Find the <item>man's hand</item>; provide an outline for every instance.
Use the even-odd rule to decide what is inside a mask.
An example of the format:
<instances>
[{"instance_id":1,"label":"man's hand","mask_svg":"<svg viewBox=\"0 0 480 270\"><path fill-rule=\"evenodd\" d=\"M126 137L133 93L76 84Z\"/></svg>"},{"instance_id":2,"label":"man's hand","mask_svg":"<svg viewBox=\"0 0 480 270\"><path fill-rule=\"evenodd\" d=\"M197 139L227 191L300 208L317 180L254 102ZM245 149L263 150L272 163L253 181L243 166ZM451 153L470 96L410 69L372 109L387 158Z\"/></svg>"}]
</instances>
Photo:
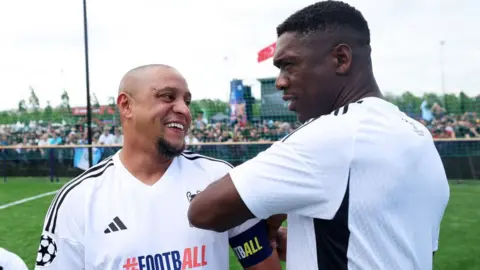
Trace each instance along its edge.
<instances>
[{"instance_id":1,"label":"man's hand","mask_svg":"<svg viewBox=\"0 0 480 270\"><path fill-rule=\"evenodd\" d=\"M277 239L276 241L277 245L277 249L276 249L280 260L286 262L287 244L287 228L285 227L280 227L278 231L277 232Z\"/></svg>"},{"instance_id":2,"label":"man's hand","mask_svg":"<svg viewBox=\"0 0 480 270\"><path fill-rule=\"evenodd\" d=\"M271 217L267 219L268 230L270 242L273 249L276 249L279 256L280 260L285 261L286 259L286 251L287 235L287 231L285 227L281 227L282 223L287 219L287 214L278 214Z\"/></svg>"}]
</instances>

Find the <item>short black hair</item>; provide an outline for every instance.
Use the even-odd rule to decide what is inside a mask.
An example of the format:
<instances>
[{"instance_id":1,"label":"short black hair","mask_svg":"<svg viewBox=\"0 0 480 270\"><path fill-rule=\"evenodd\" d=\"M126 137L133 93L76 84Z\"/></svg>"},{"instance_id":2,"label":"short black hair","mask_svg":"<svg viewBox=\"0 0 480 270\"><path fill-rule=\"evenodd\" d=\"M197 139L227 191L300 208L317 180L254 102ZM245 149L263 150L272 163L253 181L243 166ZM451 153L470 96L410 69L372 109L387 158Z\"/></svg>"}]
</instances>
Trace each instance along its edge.
<instances>
[{"instance_id":1,"label":"short black hair","mask_svg":"<svg viewBox=\"0 0 480 270\"><path fill-rule=\"evenodd\" d=\"M317 31L335 31L347 28L359 33L362 40L365 45L370 45L370 31L367 22L361 13L361 12L348 4L340 1L320 1L304 8L296 12L289 17L277 27L277 37L287 32L297 32L305 35Z\"/></svg>"}]
</instances>

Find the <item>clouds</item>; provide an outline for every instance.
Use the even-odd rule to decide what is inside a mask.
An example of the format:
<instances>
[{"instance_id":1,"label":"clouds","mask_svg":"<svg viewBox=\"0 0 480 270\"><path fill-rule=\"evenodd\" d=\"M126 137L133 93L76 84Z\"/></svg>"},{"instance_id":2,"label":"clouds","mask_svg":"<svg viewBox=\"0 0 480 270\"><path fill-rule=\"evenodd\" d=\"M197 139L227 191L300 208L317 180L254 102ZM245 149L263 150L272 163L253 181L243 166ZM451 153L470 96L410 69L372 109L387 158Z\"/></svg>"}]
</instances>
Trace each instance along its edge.
<instances>
[{"instance_id":1,"label":"clouds","mask_svg":"<svg viewBox=\"0 0 480 270\"><path fill-rule=\"evenodd\" d=\"M277 72L269 61L260 64L256 63L256 52L276 39L275 27L294 11L313 2L305 0L253 0L235 1L207 0L203 1L181 0L93 1L88 1L91 89L103 103L116 93L120 78L127 71L136 66L149 63L166 63L177 67L187 78L195 98L210 97L228 98L228 80L234 77L246 79L251 82L260 77L275 76ZM479 67L475 64L480 58L480 38L474 26L480 23L473 10L480 8L474 1L394 0L377 1L353 0L348 2L360 9L369 22L372 34L374 70L381 88L385 91L401 92L404 88L418 93L424 90L440 92L440 39L446 39L445 52L446 90L464 89L469 93L478 93L480 85ZM0 2L0 34L3 38L0 47L0 71L4 93L9 92L9 98L0 99L0 108L15 108L19 99L28 97L28 85L34 86L43 106L49 99L54 105L59 103L62 89L67 88L73 105L85 105L85 93L83 47L82 4L80 0L72 1L50 0L40 1L26 0Z\"/></svg>"}]
</instances>

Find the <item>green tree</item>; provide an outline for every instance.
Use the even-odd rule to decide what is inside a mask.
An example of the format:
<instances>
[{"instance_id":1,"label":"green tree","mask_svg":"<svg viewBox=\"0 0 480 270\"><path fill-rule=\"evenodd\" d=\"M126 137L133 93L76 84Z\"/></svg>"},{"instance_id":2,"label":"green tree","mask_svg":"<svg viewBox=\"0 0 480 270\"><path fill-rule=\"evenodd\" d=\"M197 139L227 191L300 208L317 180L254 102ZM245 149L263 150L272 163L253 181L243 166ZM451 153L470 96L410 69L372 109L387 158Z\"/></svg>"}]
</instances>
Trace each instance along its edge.
<instances>
[{"instance_id":1,"label":"green tree","mask_svg":"<svg viewBox=\"0 0 480 270\"><path fill-rule=\"evenodd\" d=\"M61 103L60 107L64 113L68 113L68 115L71 115L71 109L69 96L68 92L64 89L62 94L61 97Z\"/></svg>"},{"instance_id":2,"label":"green tree","mask_svg":"<svg viewBox=\"0 0 480 270\"><path fill-rule=\"evenodd\" d=\"M116 101L114 97L112 96L111 95L108 99L108 106L109 108L113 113L112 117L113 125L116 125L117 119L117 115L118 111L117 110ZM107 109L106 112L108 113Z\"/></svg>"},{"instance_id":3,"label":"green tree","mask_svg":"<svg viewBox=\"0 0 480 270\"><path fill-rule=\"evenodd\" d=\"M91 100L91 105L93 110L92 114L93 114L97 113L98 115L100 108L100 104L97 97L95 93L92 93Z\"/></svg>"},{"instance_id":4,"label":"green tree","mask_svg":"<svg viewBox=\"0 0 480 270\"><path fill-rule=\"evenodd\" d=\"M25 113L27 110L26 101L23 99L19 101L18 106L18 112L21 113Z\"/></svg>"},{"instance_id":5,"label":"green tree","mask_svg":"<svg viewBox=\"0 0 480 270\"><path fill-rule=\"evenodd\" d=\"M459 97L455 94L450 94L445 94L444 99L445 102L444 107L445 108L447 113L449 114L453 113L454 114L458 113L460 109L460 101Z\"/></svg>"},{"instance_id":6,"label":"green tree","mask_svg":"<svg viewBox=\"0 0 480 270\"><path fill-rule=\"evenodd\" d=\"M10 124L14 123L14 118L13 120L12 114L6 111L2 111L1 113L0 111L0 124Z\"/></svg>"},{"instance_id":7,"label":"green tree","mask_svg":"<svg viewBox=\"0 0 480 270\"><path fill-rule=\"evenodd\" d=\"M261 104L258 102L254 102L256 103L252 104L252 116L255 118L260 118L261 114L260 111L261 113Z\"/></svg>"},{"instance_id":8,"label":"green tree","mask_svg":"<svg viewBox=\"0 0 480 270\"><path fill-rule=\"evenodd\" d=\"M202 112L201 106L199 101L197 100L193 100L190 105L190 111L193 118L194 118L201 112Z\"/></svg>"},{"instance_id":9,"label":"green tree","mask_svg":"<svg viewBox=\"0 0 480 270\"><path fill-rule=\"evenodd\" d=\"M53 115L53 109L50 103L50 101L47 101L47 105L44 110L43 113L43 120L50 121L52 121Z\"/></svg>"},{"instance_id":10,"label":"green tree","mask_svg":"<svg viewBox=\"0 0 480 270\"><path fill-rule=\"evenodd\" d=\"M461 91L459 96L460 104L460 110L459 114L462 114L466 112L472 112L477 111L477 104L475 99L471 98L466 94L462 91Z\"/></svg>"},{"instance_id":11,"label":"green tree","mask_svg":"<svg viewBox=\"0 0 480 270\"><path fill-rule=\"evenodd\" d=\"M208 118L220 112L221 113L225 113L227 112L229 107L227 102L217 99L211 100L213 99L202 99L198 101L198 104L200 108L200 110L204 112L206 118Z\"/></svg>"},{"instance_id":12,"label":"green tree","mask_svg":"<svg viewBox=\"0 0 480 270\"><path fill-rule=\"evenodd\" d=\"M398 100L399 104L396 105L402 110L402 111L410 113L419 113L420 111L420 107L423 100L419 97L415 96L415 95L408 91L402 94Z\"/></svg>"},{"instance_id":13,"label":"green tree","mask_svg":"<svg viewBox=\"0 0 480 270\"><path fill-rule=\"evenodd\" d=\"M35 113L39 112L40 108L40 104L39 99L35 92L34 88L30 86L30 91L29 104L31 108L32 108Z\"/></svg>"}]
</instances>

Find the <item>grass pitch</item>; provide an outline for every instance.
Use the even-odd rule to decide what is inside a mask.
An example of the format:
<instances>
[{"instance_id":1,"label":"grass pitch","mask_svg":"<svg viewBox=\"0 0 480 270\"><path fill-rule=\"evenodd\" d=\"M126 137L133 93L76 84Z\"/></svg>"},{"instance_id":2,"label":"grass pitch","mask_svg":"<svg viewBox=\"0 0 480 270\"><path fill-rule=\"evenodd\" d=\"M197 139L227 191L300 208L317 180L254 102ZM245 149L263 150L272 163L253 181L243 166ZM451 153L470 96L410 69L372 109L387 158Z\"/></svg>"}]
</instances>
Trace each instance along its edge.
<instances>
[{"instance_id":1,"label":"grass pitch","mask_svg":"<svg viewBox=\"0 0 480 270\"><path fill-rule=\"evenodd\" d=\"M435 257L434 270L469 270L480 269L480 182L474 181L465 181L461 184L451 183L451 198L441 227L440 248ZM38 241L46 212L53 197L51 195L0 210L0 246L18 254L27 264L29 269L33 269L38 245ZM9 178L7 183L0 182L0 205L2 205L40 194L59 189L66 179L62 179L61 184L51 183L46 179L38 178ZM231 270L237 270L242 269L231 252Z\"/></svg>"}]
</instances>

